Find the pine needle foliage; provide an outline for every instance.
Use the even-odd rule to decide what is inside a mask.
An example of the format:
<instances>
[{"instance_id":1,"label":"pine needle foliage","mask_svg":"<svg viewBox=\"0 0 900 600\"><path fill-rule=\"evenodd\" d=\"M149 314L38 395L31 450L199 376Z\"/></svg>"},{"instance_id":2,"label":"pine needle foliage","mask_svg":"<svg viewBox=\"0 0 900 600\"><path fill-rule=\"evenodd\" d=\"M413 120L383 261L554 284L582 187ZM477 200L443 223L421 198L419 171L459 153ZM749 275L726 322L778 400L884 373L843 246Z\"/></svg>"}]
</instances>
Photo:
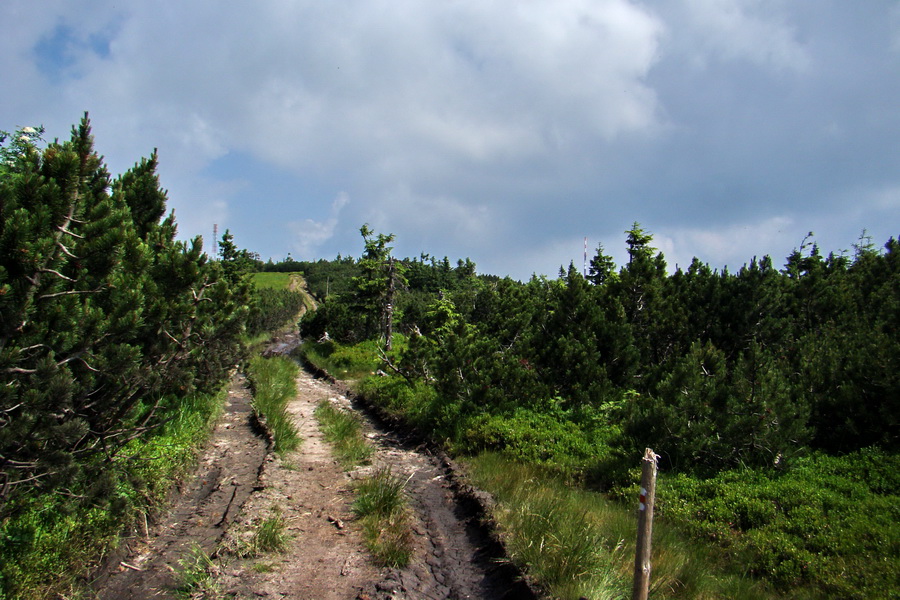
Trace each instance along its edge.
<instances>
[{"instance_id":1,"label":"pine needle foliage","mask_svg":"<svg viewBox=\"0 0 900 600\"><path fill-rule=\"evenodd\" d=\"M195 413L195 399L217 393L243 355L241 340L251 300L245 276L230 269L229 260L214 261L202 252L202 240L177 241L175 215L166 216L166 193L160 186L156 151L113 180L95 146L87 114L65 141L44 142L41 129L27 127L12 135L0 132L0 526L4 535L0 536L0 593L15 596L22 589L50 589L78 562L85 563L91 539L99 550L143 502L139 498L155 485L141 479L154 469L144 469L132 449L180 430L177 421ZM30 564L27 574L16 564Z\"/></svg>"}]
</instances>

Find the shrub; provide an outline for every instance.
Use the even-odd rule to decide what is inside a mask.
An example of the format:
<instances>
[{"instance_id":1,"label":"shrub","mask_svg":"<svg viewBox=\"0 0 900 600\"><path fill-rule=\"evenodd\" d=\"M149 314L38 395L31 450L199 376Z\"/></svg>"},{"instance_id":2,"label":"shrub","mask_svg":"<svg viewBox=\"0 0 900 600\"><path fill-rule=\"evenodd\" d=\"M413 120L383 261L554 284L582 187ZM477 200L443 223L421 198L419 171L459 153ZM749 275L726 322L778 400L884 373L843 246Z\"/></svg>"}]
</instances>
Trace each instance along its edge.
<instances>
[{"instance_id":1,"label":"shrub","mask_svg":"<svg viewBox=\"0 0 900 600\"><path fill-rule=\"evenodd\" d=\"M900 589L900 514L898 476L900 458L872 447L843 457L832 457L820 454L798 460L795 468L783 473L760 470L725 471L710 479L698 479L686 475L662 476L658 487L658 507L661 516L674 520L693 533L727 547L752 573L763 577L786 590L798 585L808 586L837 597L854 598L889 597Z\"/></svg>"}]
</instances>

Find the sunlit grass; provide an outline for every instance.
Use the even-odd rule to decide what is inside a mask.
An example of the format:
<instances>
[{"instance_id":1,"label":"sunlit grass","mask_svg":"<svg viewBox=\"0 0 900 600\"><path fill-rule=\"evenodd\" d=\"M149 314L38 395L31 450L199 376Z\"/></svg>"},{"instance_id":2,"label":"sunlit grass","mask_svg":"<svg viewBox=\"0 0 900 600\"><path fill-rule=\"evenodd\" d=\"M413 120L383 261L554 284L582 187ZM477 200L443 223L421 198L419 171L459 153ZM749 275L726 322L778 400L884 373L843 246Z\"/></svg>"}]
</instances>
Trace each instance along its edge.
<instances>
[{"instance_id":1,"label":"sunlit grass","mask_svg":"<svg viewBox=\"0 0 900 600\"><path fill-rule=\"evenodd\" d=\"M381 366L381 360L378 355L379 342L369 341L352 346L345 346L332 341L322 343L306 342L298 350L304 359L317 368L326 372L336 379L347 380L359 380L371 375Z\"/></svg>"},{"instance_id":2,"label":"sunlit grass","mask_svg":"<svg viewBox=\"0 0 900 600\"><path fill-rule=\"evenodd\" d=\"M367 464L374 450L362 433L361 421L354 414L341 410L328 400L323 400L317 406L315 414L326 441L330 443L336 458L343 468L350 469L358 465Z\"/></svg>"},{"instance_id":3,"label":"sunlit grass","mask_svg":"<svg viewBox=\"0 0 900 600\"><path fill-rule=\"evenodd\" d=\"M633 576L636 529L636 511L608 500L600 494L575 488L559 480L553 473L535 466L516 463L495 454L484 454L470 461L471 476L475 485L493 494L499 503L494 515L499 526L510 557L548 590L551 596L562 600L630 598ZM774 598L753 581L721 570L704 548L681 537L664 523L659 521L654 526L651 595L654 599Z\"/></svg>"},{"instance_id":4,"label":"sunlit grass","mask_svg":"<svg viewBox=\"0 0 900 600\"><path fill-rule=\"evenodd\" d=\"M24 598L35 600L76 597L85 570L94 567L98 556L107 549L115 547L123 527L127 524L141 522L164 502L174 482L179 480L193 465L198 451L208 438L212 423L220 413L227 394L224 388L217 393L191 396L178 400L178 410L172 410L173 417L149 435L129 442L113 462L102 466L109 475L115 475L114 502L108 506L52 494L24 496L17 501L17 511L0 525L0 598Z\"/></svg>"},{"instance_id":5,"label":"sunlit grass","mask_svg":"<svg viewBox=\"0 0 900 600\"><path fill-rule=\"evenodd\" d=\"M186 556L178 561L179 567L176 572L178 583L176 591L176 597L184 599L198 599L211 600L221 598L221 589L216 580L219 570L209 555L194 543Z\"/></svg>"},{"instance_id":6,"label":"sunlit grass","mask_svg":"<svg viewBox=\"0 0 900 600\"><path fill-rule=\"evenodd\" d=\"M297 275L292 273L270 272L260 272L252 274L252 280L257 289L287 289L290 283L292 275Z\"/></svg>"},{"instance_id":7,"label":"sunlit grass","mask_svg":"<svg viewBox=\"0 0 900 600\"><path fill-rule=\"evenodd\" d=\"M291 415L287 411L287 404L296 394L296 377L300 369L295 362L286 357L263 358L258 356L251 360L247 370L247 374L253 389L253 409L262 419L273 436L276 452L283 455L297 448L302 442Z\"/></svg>"},{"instance_id":8,"label":"sunlit grass","mask_svg":"<svg viewBox=\"0 0 900 600\"><path fill-rule=\"evenodd\" d=\"M252 558L268 553L276 553L283 552L287 547L289 539L286 530L286 523L281 511L276 508L271 515L253 525L252 533L248 532L233 537L217 552L221 555L223 553L243 558Z\"/></svg>"},{"instance_id":9,"label":"sunlit grass","mask_svg":"<svg viewBox=\"0 0 900 600\"><path fill-rule=\"evenodd\" d=\"M356 490L356 498L353 504L353 511L361 521L367 546L378 561L384 566L401 567L408 564L412 554L412 537L409 511L404 490L405 482L393 475L389 469L381 469L359 483Z\"/></svg>"}]
</instances>

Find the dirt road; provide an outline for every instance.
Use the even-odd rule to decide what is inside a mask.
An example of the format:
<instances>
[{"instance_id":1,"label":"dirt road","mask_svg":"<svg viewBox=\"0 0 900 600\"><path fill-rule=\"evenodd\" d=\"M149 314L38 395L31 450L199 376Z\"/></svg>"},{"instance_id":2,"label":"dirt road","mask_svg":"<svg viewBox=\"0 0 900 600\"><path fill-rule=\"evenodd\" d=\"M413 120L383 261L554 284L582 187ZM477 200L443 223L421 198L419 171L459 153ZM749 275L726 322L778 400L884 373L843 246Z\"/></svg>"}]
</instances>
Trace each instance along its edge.
<instances>
[{"instance_id":1,"label":"dirt road","mask_svg":"<svg viewBox=\"0 0 900 600\"><path fill-rule=\"evenodd\" d=\"M234 381L229 409L220 422L195 478L169 516L151 531L149 540L133 540L134 552L97 583L98 598L174 598L180 561L194 542L215 558L210 567L212 575L193 598L286 598L315 600L534 599L528 587L517 580L517 572L498 556L500 549L477 523L473 504L459 499L449 463L407 443L371 419L367 421L368 436L377 449L372 464L349 473L341 470L321 437L312 412L323 398L348 409L352 401L330 384L303 372L297 379L298 394L288 407L304 439L300 449L283 458L265 452L265 441L254 432L244 407L248 394L240 377ZM407 488L415 514L415 554L410 566L403 569L378 569L366 551L350 510L354 480L384 465L408 481ZM252 533L264 519L275 514L284 518L290 538L286 552L242 559L222 551ZM247 459L240 467L225 461L239 457Z\"/></svg>"},{"instance_id":2,"label":"dirt road","mask_svg":"<svg viewBox=\"0 0 900 600\"><path fill-rule=\"evenodd\" d=\"M179 561L188 556L195 546L208 555L213 553L251 495L259 486L259 473L269 453L268 441L259 435L253 424L249 393L244 376L236 375L232 381L224 413L216 425L210 441L200 458L195 474L188 482L166 515L151 529L137 532L124 543L125 553L117 557L93 584L97 597L106 600L143 600L148 598L165 597L177 586L176 572L180 569Z\"/></svg>"}]
</instances>

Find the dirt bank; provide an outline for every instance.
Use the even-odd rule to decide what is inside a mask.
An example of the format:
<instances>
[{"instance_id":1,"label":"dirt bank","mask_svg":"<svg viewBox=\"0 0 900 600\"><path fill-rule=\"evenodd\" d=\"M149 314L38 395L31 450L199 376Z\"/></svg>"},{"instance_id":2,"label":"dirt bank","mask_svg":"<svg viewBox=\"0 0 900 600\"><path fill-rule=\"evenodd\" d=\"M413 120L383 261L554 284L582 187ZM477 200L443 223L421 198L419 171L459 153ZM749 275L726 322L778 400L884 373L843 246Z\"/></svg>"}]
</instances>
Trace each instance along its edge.
<instances>
[{"instance_id":1,"label":"dirt bank","mask_svg":"<svg viewBox=\"0 0 900 600\"><path fill-rule=\"evenodd\" d=\"M245 381L238 376L233 383L229 404L193 477L169 514L149 534L129 540L130 554L96 582L97 596L101 599L174 597L180 562L195 544L213 557L210 579L193 596L200 598L288 598L317 600L530 599L535 597L501 555L502 549L478 523L479 506L461 491L449 462L412 443L372 419L366 419L367 435L377 450L371 464L348 473L338 466L318 429L312 413L319 402L326 399L346 409L355 409L340 387L303 372L297 377L297 395L288 407L304 441L299 449L282 458L268 452L265 440L253 430ZM415 554L409 567L402 569L377 568L366 550L350 510L354 481L383 466L404 478L414 513ZM242 558L228 552L252 535L264 520L277 514L284 520L289 538L285 552ZM272 351L281 354L297 344L293 336L273 344Z\"/></svg>"},{"instance_id":2,"label":"dirt bank","mask_svg":"<svg viewBox=\"0 0 900 600\"><path fill-rule=\"evenodd\" d=\"M125 539L124 552L110 565L93 584L97 597L106 600L139 600L158 597L168 597L175 585L179 562L196 546L208 554L213 553L251 495L258 486L259 474L269 452L267 440L258 434L253 422L249 391L244 376L236 375L232 381L224 413L217 423L209 443L201 455L195 474L189 479L171 508L153 528Z\"/></svg>"}]
</instances>

